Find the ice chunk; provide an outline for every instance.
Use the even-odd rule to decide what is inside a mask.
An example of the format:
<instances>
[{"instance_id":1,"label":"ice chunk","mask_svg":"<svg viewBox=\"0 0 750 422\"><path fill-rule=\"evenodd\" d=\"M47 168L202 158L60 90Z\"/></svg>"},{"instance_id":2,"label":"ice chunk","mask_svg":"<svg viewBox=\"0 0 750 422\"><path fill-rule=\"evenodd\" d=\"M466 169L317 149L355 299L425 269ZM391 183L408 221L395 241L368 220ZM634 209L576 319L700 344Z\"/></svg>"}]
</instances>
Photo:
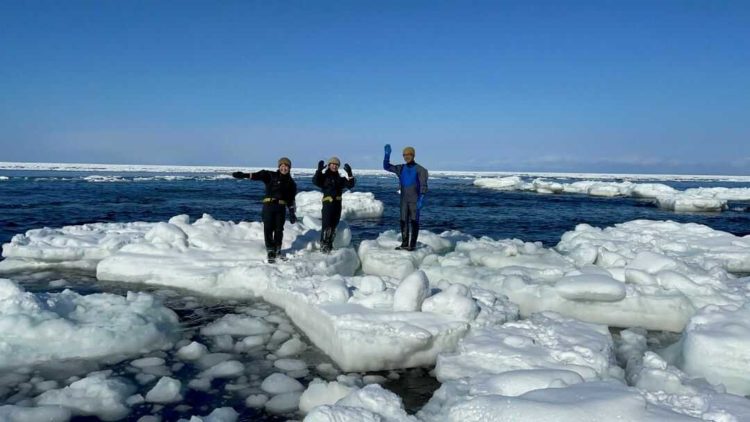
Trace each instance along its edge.
<instances>
[{"instance_id":1,"label":"ice chunk","mask_svg":"<svg viewBox=\"0 0 750 422\"><path fill-rule=\"evenodd\" d=\"M197 360L204 356L208 353L208 348L204 345L200 343L194 341L189 344L183 347L178 350L177 355L180 359L192 361Z\"/></svg>"},{"instance_id":2,"label":"ice chunk","mask_svg":"<svg viewBox=\"0 0 750 422\"><path fill-rule=\"evenodd\" d=\"M318 379L316 379L310 383L300 398L299 409L303 414L307 414L315 407L323 405L332 405L342 398L346 396L356 388L340 383L336 381L328 382Z\"/></svg>"},{"instance_id":3,"label":"ice chunk","mask_svg":"<svg viewBox=\"0 0 750 422\"><path fill-rule=\"evenodd\" d=\"M261 385L261 389L266 392L273 395L297 392L302 392L305 388L299 381L284 374L278 373L274 373L265 378Z\"/></svg>"},{"instance_id":4,"label":"ice chunk","mask_svg":"<svg viewBox=\"0 0 750 422\"><path fill-rule=\"evenodd\" d=\"M250 336L274 333L275 328L273 325L260 318L232 314L228 314L217 320L201 328L201 334L206 335L214 336L226 334L234 336Z\"/></svg>"},{"instance_id":5,"label":"ice chunk","mask_svg":"<svg viewBox=\"0 0 750 422\"><path fill-rule=\"evenodd\" d=\"M721 307L711 306L705 308L691 319L683 335L682 344L682 368L685 372L694 377L704 377L710 382L716 384L723 384L729 392L740 395L750 395L750 334L750 304L746 304L742 307L732 306Z\"/></svg>"},{"instance_id":6,"label":"ice chunk","mask_svg":"<svg viewBox=\"0 0 750 422\"><path fill-rule=\"evenodd\" d=\"M444 353L438 356L435 372L438 379L442 382L449 380L488 374L498 374L516 370L539 369L550 369L574 371L586 380L606 379L613 376L611 371L616 368L614 361L613 342L606 326L591 324L568 318L553 313L533 314L530 319L507 323L499 327L486 328L474 331L460 342L456 353Z\"/></svg>"},{"instance_id":7,"label":"ice chunk","mask_svg":"<svg viewBox=\"0 0 750 422\"><path fill-rule=\"evenodd\" d=\"M608 276L596 275L587 274L587 275L570 276L562 278L555 283L555 289L558 294L566 299L573 300L613 302L623 300L626 296L626 289L624 284Z\"/></svg>"},{"instance_id":8,"label":"ice chunk","mask_svg":"<svg viewBox=\"0 0 750 422\"><path fill-rule=\"evenodd\" d=\"M130 293L125 297L109 294L94 294L83 296L69 290L59 293L46 294L43 298L35 294L25 292L10 280L0 279L0 368L16 367L49 361L76 358L92 359L115 355L131 355L171 347L172 337L178 327L177 315L154 299L151 295L143 293Z\"/></svg>"},{"instance_id":9,"label":"ice chunk","mask_svg":"<svg viewBox=\"0 0 750 422\"><path fill-rule=\"evenodd\" d=\"M417 271L405 278L398 287L395 292L393 306L393 311L416 311L420 310L422 303L429 295L429 282L426 275L421 271Z\"/></svg>"},{"instance_id":10,"label":"ice chunk","mask_svg":"<svg viewBox=\"0 0 750 422\"><path fill-rule=\"evenodd\" d=\"M147 394L145 398L146 401L156 403L170 403L177 402L182 400L182 396L180 395L181 383L180 381L169 377L162 377L152 389Z\"/></svg>"},{"instance_id":11,"label":"ice chunk","mask_svg":"<svg viewBox=\"0 0 750 422\"><path fill-rule=\"evenodd\" d=\"M26 234L14 236L9 243L3 245L3 255L6 259L0 262L0 274L28 269L66 269L73 268L87 270L95 270L96 264L104 258L113 254L127 244L139 242L155 224L137 222L135 223L100 223L77 226L68 226L58 229L45 228L30 230Z\"/></svg>"},{"instance_id":12,"label":"ice chunk","mask_svg":"<svg viewBox=\"0 0 750 422\"><path fill-rule=\"evenodd\" d=\"M297 411L299 407L299 402L302 392L291 392L277 395L273 397L267 402L265 404L265 410L272 414L284 414Z\"/></svg>"},{"instance_id":13,"label":"ice chunk","mask_svg":"<svg viewBox=\"0 0 750 422\"><path fill-rule=\"evenodd\" d=\"M71 410L74 415L87 416L95 416L106 421L117 420L123 418L129 414L130 410L126 402L129 396L135 392L135 388L118 378L110 378L106 372L91 374L85 378L71 384L63 389L46 391L39 396L35 400L38 405L60 406Z\"/></svg>"},{"instance_id":14,"label":"ice chunk","mask_svg":"<svg viewBox=\"0 0 750 422\"><path fill-rule=\"evenodd\" d=\"M69 409L57 406L24 407L11 405L0 406L0 420L7 422L36 422L40 421L51 422L65 422L69 421L71 417L71 413Z\"/></svg>"},{"instance_id":15,"label":"ice chunk","mask_svg":"<svg viewBox=\"0 0 750 422\"><path fill-rule=\"evenodd\" d=\"M349 220L357 219L378 218L382 216L384 212L384 204L375 198L374 194L369 192L345 192L342 196L342 219ZM322 210L322 200L323 196L321 192L313 191L307 192L299 192L296 197L296 206L298 215L309 215L315 217L320 218Z\"/></svg>"}]
</instances>

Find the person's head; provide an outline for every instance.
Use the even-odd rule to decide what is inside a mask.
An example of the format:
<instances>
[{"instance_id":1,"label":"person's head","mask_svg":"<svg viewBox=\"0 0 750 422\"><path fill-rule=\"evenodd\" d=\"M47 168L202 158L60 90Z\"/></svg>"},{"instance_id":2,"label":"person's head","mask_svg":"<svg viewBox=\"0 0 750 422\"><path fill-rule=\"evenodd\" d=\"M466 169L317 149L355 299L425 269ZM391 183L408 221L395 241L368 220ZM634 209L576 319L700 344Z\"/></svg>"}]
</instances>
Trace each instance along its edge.
<instances>
[{"instance_id":1,"label":"person's head","mask_svg":"<svg viewBox=\"0 0 750 422\"><path fill-rule=\"evenodd\" d=\"M290 159L286 157L283 157L278 160L278 168L280 173L285 175L289 174L291 167L291 163Z\"/></svg>"},{"instance_id":2,"label":"person's head","mask_svg":"<svg viewBox=\"0 0 750 422\"><path fill-rule=\"evenodd\" d=\"M334 156L335 157L331 157L328 161L328 168L329 170L337 173L340 165L340 161L339 158Z\"/></svg>"},{"instance_id":3,"label":"person's head","mask_svg":"<svg viewBox=\"0 0 750 422\"><path fill-rule=\"evenodd\" d=\"M415 155L415 149L409 146L403 149L403 156L404 160L406 163L410 163L414 161Z\"/></svg>"}]
</instances>

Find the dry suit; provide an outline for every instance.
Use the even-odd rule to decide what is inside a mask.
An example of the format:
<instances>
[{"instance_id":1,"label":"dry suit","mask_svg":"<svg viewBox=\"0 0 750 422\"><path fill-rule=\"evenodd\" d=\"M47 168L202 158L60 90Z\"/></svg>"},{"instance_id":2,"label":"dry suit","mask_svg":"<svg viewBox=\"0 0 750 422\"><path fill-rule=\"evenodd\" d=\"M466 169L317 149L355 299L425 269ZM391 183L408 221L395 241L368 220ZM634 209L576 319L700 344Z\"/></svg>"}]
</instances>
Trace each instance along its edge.
<instances>
[{"instance_id":1,"label":"dry suit","mask_svg":"<svg viewBox=\"0 0 750 422\"><path fill-rule=\"evenodd\" d=\"M414 250L416 248L419 230L420 211L424 200L424 196L427 192L428 188L427 184L428 176L428 172L425 168L413 161L409 163L394 165L390 163L390 154L386 153L383 163L384 170L394 173L399 177L400 191L400 226L402 237L402 244L398 249Z\"/></svg>"},{"instance_id":2,"label":"dry suit","mask_svg":"<svg viewBox=\"0 0 750 422\"><path fill-rule=\"evenodd\" d=\"M342 210L342 195L344 190L353 188L356 182L354 177L349 173L349 178L341 176L338 172L334 172L329 169L324 170L319 168L313 177L313 184L320 188L323 194L322 205L322 215L321 252L330 252L333 248L333 243L336 233L336 228L340 221ZM351 172L351 168L347 166L347 171Z\"/></svg>"},{"instance_id":3,"label":"dry suit","mask_svg":"<svg viewBox=\"0 0 750 422\"><path fill-rule=\"evenodd\" d=\"M248 178L252 180L261 181L265 184L265 195L263 200L262 217L264 228L264 240L269 259L275 259L282 247L284 223L286 218L286 211L288 207L290 214L290 222L296 223L295 206L295 199L297 192L297 185L289 173L285 175L278 171L263 170L253 173L245 173L237 172L232 175L238 178Z\"/></svg>"}]
</instances>

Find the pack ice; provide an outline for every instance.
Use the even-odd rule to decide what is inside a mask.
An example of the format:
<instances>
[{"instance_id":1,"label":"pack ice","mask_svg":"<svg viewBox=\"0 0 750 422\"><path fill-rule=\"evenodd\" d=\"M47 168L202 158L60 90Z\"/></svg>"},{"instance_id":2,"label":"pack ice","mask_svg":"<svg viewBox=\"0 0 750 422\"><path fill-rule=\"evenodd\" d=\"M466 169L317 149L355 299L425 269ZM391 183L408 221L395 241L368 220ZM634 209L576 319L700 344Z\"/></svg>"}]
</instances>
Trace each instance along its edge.
<instances>
[{"instance_id":1,"label":"pack ice","mask_svg":"<svg viewBox=\"0 0 750 422\"><path fill-rule=\"evenodd\" d=\"M636 183L628 181L621 182L597 180L583 180L569 183L540 178L526 180L517 175L498 178L476 178L473 184L479 187L504 191L524 191L548 194L571 193L602 197L610 197L621 196L652 199L659 208L680 212L719 212L728 208L728 201L750 201L750 188L703 187L686 189L681 191L662 183Z\"/></svg>"},{"instance_id":2,"label":"pack ice","mask_svg":"<svg viewBox=\"0 0 750 422\"><path fill-rule=\"evenodd\" d=\"M376 385L353 389L342 399L343 389L316 384L316 391L332 391L329 401L324 396L306 417L310 420L346 420L352 414L388 420L512 420L519 417L544 420L544 415L558 415L557 420L581 420L582 415L621 415L624 420L679 420L690 417L734 416L748 410L746 403L724 393L747 394L750 376L747 327L735 321L745 315L749 281L738 276L750 272L750 237L741 238L700 225L638 220L603 229L582 225L564 235L555 249L516 239L477 238L458 232L420 233L421 247L413 253L393 250L401 242L392 230L352 248L350 228L342 222L334 253L324 255L317 250L320 222L308 214L300 223L286 226L283 250L287 258L272 265L265 263L261 223L219 221L206 214L192 224L187 216L177 216L166 222L95 226L93 233L80 242L82 227L30 231L4 246L3 273L39 268L95 267L99 280L181 287L212 296L238 298L259 296L285 310L290 319L344 371L364 371L432 365L443 386L418 415L407 415L399 399ZM659 361L634 345L621 354L607 326L683 332L683 339ZM220 336L247 330L256 334L259 327L229 320L205 328ZM286 391L271 405L283 410L300 401L301 391ZM630 371L623 371L616 363L627 355ZM705 378L709 383L697 387L692 377Z\"/></svg>"}]
</instances>

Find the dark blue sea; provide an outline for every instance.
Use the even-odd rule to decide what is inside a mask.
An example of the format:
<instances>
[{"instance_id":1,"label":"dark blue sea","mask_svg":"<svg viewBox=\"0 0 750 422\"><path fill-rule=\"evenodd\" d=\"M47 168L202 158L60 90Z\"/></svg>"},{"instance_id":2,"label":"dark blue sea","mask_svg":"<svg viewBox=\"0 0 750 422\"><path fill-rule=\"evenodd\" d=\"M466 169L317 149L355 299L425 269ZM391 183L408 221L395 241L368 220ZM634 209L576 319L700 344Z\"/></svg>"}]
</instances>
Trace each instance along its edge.
<instances>
[{"instance_id":1,"label":"dark blue sea","mask_svg":"<svg viewBox=\"0 0 750 422\"><path fill-rule=\"evenodd\" d=\"M97 172L96 175L120 177L121 182L91 182L84 179L92 173L14 171L0 171L0 176L9 176L8 180L0 181L0 242L6 243L14 234L45 226L55 227L96 222L164 221L177 214L187 214L196 219L205 213L222 220L260 220L262 184L230 179L218 179L202 174L176 174L178 180L165 180L151 173L138 174ZM571 230L580 222L602 227L636 219L672 220L679 222L695 222L738 235L750 234L750 203L730 202L730 209L721 213L677 213L657 209L650 200L631 198L604 198L570 194L548 195L520 192L502 192L474 187L472 178L432 177L425 207L422 214L422 228L434 231L457 230L477 236L485 235L494 238L517 238L527 241L540 241L549 246L554 246L565 231ZM353 236L358 240L376 237L381 231L398 228L398 196L395 176L360 176L355 191L371 192L387 206L382 219L353 221ZM750 187L750 183L718 182L668 182L658 181L680 189L699 187ZM310 176L296 176L299 190L315 190Z\"/></svg>"},{"instance_id":2,"label":"dark blue sea","mask_svg":"<svg viewBox=\"0 0 750 422\"><path fill-rule=\"evenodd\" d=\"M8 178L0 181L0 243L7 243L12 236L31 229L100 222L165 221L178 214L189 214L192 220L207 212L219 220L260 220L263 184L201 174L174 174L165 179L163 174L137 173L8 171L0 171L0 175ZM547 195L519 192L501 192L474 187L473 178L453 177L432 177L425 207L422 214L422 228L436 232L457 230L474 235L542 242L547 246L555 246L563 233L582 223L603 227L636 219L668 220L699 223L740 236L750 235L750 203L730 202L729 209L721 213L676 213L659 209L649 200L630 198L600 198L574 194ZM382 231L398 228L398 196L396 178L385 174L381 176L360 176L355 191L371 192L387 206L383 218L350 221L355 243L377 237ZM227 395L219 385L215 388L222 394L190 393L186 398L191 404L190 410L167 406L160 410L166 421L195 414L204 414L215 407L232 406L241 413L241 420L287 420L244 407L242 401ZM194 331L243 303L220 303L205 297L200 308L185 308L183 298L190 294L143 287L162 296L166 304L178 313L187 332ZM97 283L91 274L32 273L13 276L29 291L58 291L47 282L62 277L69 281L66 286L83 294L103 291L123 294L122 286ZM388 387L404 397L407 408L415 410L430 396L438 384L422 370L403 371L400 380L389 383ZM700 187L750 187L750 183L716 182L660 182L681 189ZM310 175L295 176L300 190L314 190ZM134 420L154 410L145 405L135 408L128 420ZM308 356L311 368L328 359L312 350ZM110 182L92 182L85 178L94 174L117 178ZM186 369L175 374L186 382L195 374ZM12 396L0 397L0 404L12 402ZM305 381L317 375L313 372Z\"/></svg>"}]
</instances>

